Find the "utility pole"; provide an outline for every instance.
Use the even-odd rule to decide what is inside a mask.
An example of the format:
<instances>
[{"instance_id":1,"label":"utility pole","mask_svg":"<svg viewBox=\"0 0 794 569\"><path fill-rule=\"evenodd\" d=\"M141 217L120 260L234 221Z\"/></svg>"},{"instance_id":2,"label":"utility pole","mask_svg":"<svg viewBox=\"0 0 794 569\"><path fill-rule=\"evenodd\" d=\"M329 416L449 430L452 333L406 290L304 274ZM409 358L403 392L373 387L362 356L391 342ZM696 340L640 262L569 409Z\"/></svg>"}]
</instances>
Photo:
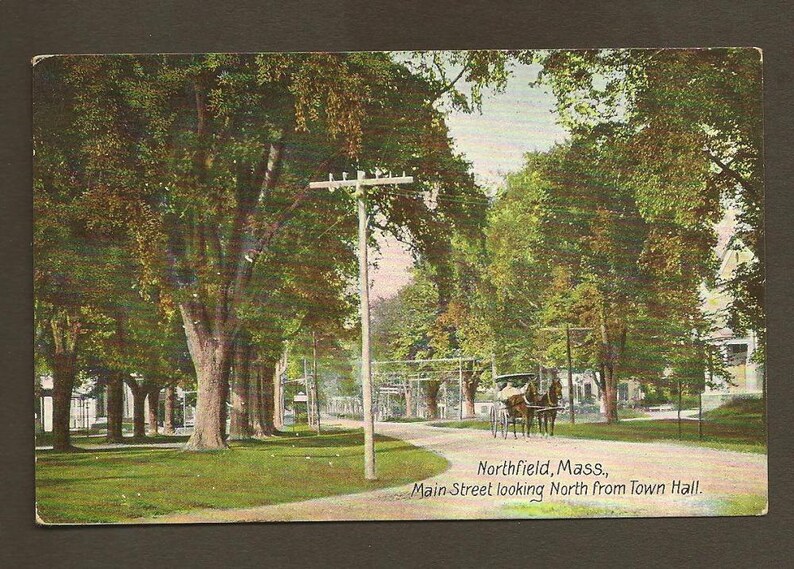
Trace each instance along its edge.
<instances>
[{"instance_id":1,"label":"utility pole","mask_svg":"<svg viewBox=\"0 0 794 569\"><path fill-rule=\"evenodd\" d=\"M496 361L495 354L492 354L491 359L491 367L493 387L493 404L495 405L497 401L497 398L499 390L498 386L496 381L497 375Z\"/></svg>"},{"instance_id":2,"label":"utility pole","mask_svg":"<svg viewBox=\"0 0 794 569\"><path fill-rule=\"evenodd\" d=\"M307 426L313 426L313 413L312 392L311 385L309 381L307 360L304 356L303 361L303 382L305 387L305 391L307 399L306 403L307 417Z\"/></svg>"},{"instance_id":3,"label":"utility pole","mask_svg":"<svg viewBox=\"0 0 794 569\"><path fill-rule=\"evenodd\" d=\"M565 327L566 337L566 354L567 358L568 378L569 404L571 412L570 418L571 424L575 424L574 397L574 389L572 375L571 337L571 331L589 331L594 328L588 327L579 327L571 328L570 324L566 323ZM541 330L562 330L558 327L545 327Z\"/></svg>"},{"instance_id":4,"label":"utility pole","mask_svg":"<svg viewBox=\"0 0 794 569\"><path fill-rule=\"evenodd\" d=\"M463 396L463 367L462 357L458 359L459 369L459 414L459 420L463 420L463 403L464 405Z\"/></svg>"},{"instance_id":5,"label":"utility pole","mask_svg":"<svg viewBox=\"0 0 794 569\"><path fill-rule=\"evenodd\" d=\"M344 187L355 187L355 196L357 200L359 225L358 231L361 329L362 341L361 374L363 397L364 448L365 478L369 480L377 480L375 461L374 438L374 420L372 410L372 385L370 343L370 315L367 247L368 217L365 188L370 186L410 184L414 181L412 176L388 177L380 178L378 171L375 178L365 179L365 172L358 170L356 180L347 180L347 174L343 173L343 180L335 180L330 173L328 181L310 183L310 188L317 189L325 188L331 191Z\"/></svg>"},{"instance_id":6,"label":"utility pole","mask_svg":"<svg viewBox=\"0 0 794 569\"><path fill-rule=\"evenodd\" d=\"M678 432L678 437L680 441L682 434L681 416L682 394L682 381L679 375L677 384L678 398L677 414Z\"/></svg>"},{"instance_id":7,"label":"utility pole","mask_svg":"<svg viewBox=\"0 0 794 569\"><path fill-rule=\"evenodd\" d=\"M573 388L572 367L570 324L566 324L566 344L567 366L568 383L569 397L570 417L571 425L575 424L574 395Z\"/></svg>"},{"instance_id":8,"label":"utility pole","mask_svg":"<svg viewBox=\"0 0 794 569\"><path fill-rule=\"evenodd\" d=\"M313 364L313 369L312 373L313 377L314 403L314 410L316 414L315 419L315 425L317 434L320 435L320 414L319 393L317 367L317 344L316 331L312 330Z\"/></svg>"},{"instance_id":9,"label":"utility pole","mask_svg":"<svg viewBox=\"0 0 794 569\"><path fill-rule=\"evenodd\" d=\"M707 343L707 361L709 382L709 386L713 385L713 369L711 344ZM702 401L702 396L706 386L704 385L699 394L699 411L698 415L699 429L699 439L702 440L703 438Z\"/></svg>"}]
</instances>

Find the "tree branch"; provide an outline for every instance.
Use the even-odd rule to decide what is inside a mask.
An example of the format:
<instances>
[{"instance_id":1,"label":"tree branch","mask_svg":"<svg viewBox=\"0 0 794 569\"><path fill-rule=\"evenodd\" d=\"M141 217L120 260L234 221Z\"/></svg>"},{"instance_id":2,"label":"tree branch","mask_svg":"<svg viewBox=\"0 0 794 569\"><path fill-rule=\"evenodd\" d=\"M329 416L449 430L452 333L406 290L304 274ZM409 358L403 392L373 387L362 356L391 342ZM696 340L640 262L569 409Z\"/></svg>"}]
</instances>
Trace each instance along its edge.
<instances>
[{"instance_id":1,"label":"tree branch","mask_svg":"<svg viewBox=\"0 0 794 569\"><path fill-rule=\"evenodd\" d=\"M438 99L448 92L453 89L457 82L462 78L464 74L469 68L469 64L467 63L453 80L434 94L434 101Z\"/></svg>"},{"instance_id":2,"label":"tree branch","mask_svg":"<svg viewBox=\"0 0 794 569\"><path fill-rule=\"evenodd\" d=\"M716 165L721 168L722 172L723 172L735 181L747 191L752 193L754 190L751 184L740 174L719 158L713 154L711 152L708 148L704 148L704 151L708 158Z\"/></svg>"}]
</instances>

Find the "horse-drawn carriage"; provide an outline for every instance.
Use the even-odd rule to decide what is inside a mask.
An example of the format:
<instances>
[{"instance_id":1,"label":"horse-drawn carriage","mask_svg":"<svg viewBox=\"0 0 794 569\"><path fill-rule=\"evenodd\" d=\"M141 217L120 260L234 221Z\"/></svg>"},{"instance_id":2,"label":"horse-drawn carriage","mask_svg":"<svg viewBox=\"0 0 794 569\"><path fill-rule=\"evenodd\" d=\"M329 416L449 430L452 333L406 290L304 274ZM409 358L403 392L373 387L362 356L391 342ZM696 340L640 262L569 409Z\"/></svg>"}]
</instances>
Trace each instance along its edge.
<instances>
[{"instance_id":1,"label":"horse-drawn carriage","mask_svg":"<svg viewBox=\"0 0 794 569\"><path fill-rule=\"evenodd\" d=\"M503 438L507 438L510 422L513 426L513 431L516 438L516 423L522 424L522 431L526 437L530 434L534 418L538 418L538 431L549 434L549 422L551 426L551 433L552 437L557 413L564 408L558 404L562 398L562 385L558 378L553 379L547 392L541 395L536 381L537 375L533 373L520 373L497 376L494 384L500 388L495 395L490 414L490 429L494 439L500 432Z\"/></svg>"}]
</instances>

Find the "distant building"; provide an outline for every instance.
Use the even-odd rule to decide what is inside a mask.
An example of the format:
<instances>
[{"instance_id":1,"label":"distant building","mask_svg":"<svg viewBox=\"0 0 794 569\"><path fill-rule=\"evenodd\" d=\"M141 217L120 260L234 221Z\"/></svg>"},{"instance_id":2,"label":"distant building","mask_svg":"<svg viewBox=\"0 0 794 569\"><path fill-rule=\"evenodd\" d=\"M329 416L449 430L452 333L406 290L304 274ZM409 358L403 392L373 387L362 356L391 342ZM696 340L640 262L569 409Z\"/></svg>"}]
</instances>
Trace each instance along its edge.
<instances>
[{"instance_id":1,"label":"distant building","mask_svg":"<svg viewBox=\"0 0 794 569\"><path fill-rule=\"evenodd\" d=\"M90 382L73 390L70 411L70 429L77 432L92 429L105 429L107 422L107 400L106 389L102 386L97 386L95 382ZM36 407L35 423L37 432L52 432L53 402L52 394L53 380L51 376L42 376L41 381L41 386ZM181 408L180 417L184 417L184 426L192 426L196 406L185 404L185 398L187 393L177 386L176 391L176 399ZM132 392L128 386L123 384L123 421L131 424L133 417L133 397ZM145 400L144 416L148 419L149 401ZM160 402L161 411L164 405L164 399L161 395Z\"/></svg>"},{"instance_id":2,"label":"distant building","mask_svg":"<svg viewBox=\"0 0 794 569\"><path fill-rule=\"evenodd\" d=\"M600 412L604 413L604 406L595 370L572 371L572 381L574 389L574 405L578 407L590 405L598 406ZM633 406L640 405L644 397L641 384L637 381L630 379L618 382L618 403L623 406ZM492 404L493 393L489 391L481 396L475 404L475 415L485 417L489 415ZM569 399L567 369L560 369L557 373L562 385L562 405L567 406ZM545 392L548 386L548 378L545 378L541 386L541 392Z\"/></svg>"},{"instance_id":3,"label":"distant building","mask_svg":"<svg viewBox=\"0 0 794 569\"><path fill-rule=\"evenodd\" d=\"M572 371L572 381L574 388L574 399L575 405L598 404L602 412L604 411L600 393L600 389L596 374L593 370L588 369L583 371ZM644 396L640 383L632 379L628 379L618 382L618 403L631 406L640 404ZM567 370L563 369L559 371L563 392L563 400L567 404L569 396L568 391Z\"/></svg>"},{"instance_id":4,"label":"distant building","mask_svg":"<svg viewBox=\"0 0 794 569\"><path fill-rule=\"evenodd\" d=\"M104 388L98 388L92 381L73 390L70 411L70 429L78 431L106 424L107 420L106 394ZM52 376L42 376L41 381L41 389L37 406L36 429L40 431L51 432L53 417L53 400L52 396L53 380ZM123 409L123 418L131 420L133 413L133 398L132 393L128 386L124 384Z\"/></svg>"},{"instance_id":5,"label":"distant building","mask_svg":"<svg viewBox=\"0 0 794 569\"><path fill-rule=\"evenodd\" d=\"M716 376L712 379L717 385L706 388L706 393L729 395L757 396L761 394L763 387L763 366L751 360L758 347L757 332L751 331L745 335L737 335L727 326L727 310L732 299L729 293L721 287L710 289L702 287L703 310L715 320L717 327L708 340L717 347L727 367L727 373L725 377ZM733 237L725 247L720 257L720 266L718 272L718 282L725 282L731 278L739 266L753 259L753 253Z\"/></svg>"}]
</instances>

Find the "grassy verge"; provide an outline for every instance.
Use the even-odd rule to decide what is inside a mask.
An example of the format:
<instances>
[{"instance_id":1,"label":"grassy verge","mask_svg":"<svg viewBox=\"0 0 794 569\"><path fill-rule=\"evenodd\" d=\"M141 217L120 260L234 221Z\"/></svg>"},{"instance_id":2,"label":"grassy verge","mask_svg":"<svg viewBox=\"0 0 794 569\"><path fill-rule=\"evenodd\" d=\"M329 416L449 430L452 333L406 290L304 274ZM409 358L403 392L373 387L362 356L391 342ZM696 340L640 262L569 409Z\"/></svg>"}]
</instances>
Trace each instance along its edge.
<instances>
[{"instance_id":1,"label":"grassy verge","mask_svg":"<svg viewBox=\"0 0 794 569\"><path fill-rule=\"evenodd\" d=\"M712 419L704 422L703 429L704 433L703 440L699 438L698 425L697 421L682 421L680 439L678 433L678 424L676 420L633 421L614 424L598 423L578 423L574 425L563 421L558 421L555 427L555 435L575 438L640 442L662 441L677 442L726 450L745 452L766 453L766 440L761 424L757 422L739 421L731 419L727 420ZM481 420L466 420L446 423L429 423L433 426L459 428L490 429L489 423ZM537 432L537 424L533 432Z\"/></svg>"},{"instance_id":2,"label":"grassy verge","mask_svg":"<svg viewBox=\"0 0 794 569\"><path fill-rule=\"evenodd\" d=\"M620 419L637 418L647 417L648 413L637 409L625 408L618 410L618 416Z\"/></svg>"},{"instance_id":3,"label":"grassy verge","mask_svg":"<svg viewBox=\"0 0 794 569\"><path fill-rule=\"evenodd\" d=\"M36 477L36 494L38 515L46 523L116 522L198 508L236 508L296 501L325 496L352 493L408 483L435 475L446 469L448 464L442 457L399 440L378 436L376 440L379 480L372 482L363 480L363 436L361 431L338 431L318 436L287 434L264 441L234 442L229 451L189 453L174 449L140 448L104 450L85 449L75 453L37 452Z\"/></svg>"},{"instance_id":4,"label":"grassy verge","mask_svg":"<svg viewBox=\"0 0 794 569\"><path fill-rule=\"evenodd\" d=\"M629 511L623 508L604 506L577 505L565 503L540 502L505 506L503 510L507 517L532 518L589 518L622 517L630 515Z\"/></svg>"},{"instance_id":5,"label":"grassy verge","mask_svg":"<svg viewBox=\"0 0 794 569\"><path fill-rule=\"evenodd\" d=\"M745 496L733 496L727 499L720 501L716 515L725 516L750 516L765 515L767 507L767 499L765 496L751 495Z\"/></svg>"},{"instance_id":6,"label":"grassy verge","mask_svg":"<svg viewBox=\"0 0 794 569\"><path fill-rule=\"evenodd\" d=\"M737 399L703 414L704 419L718 422L726 424L731 424L748 423L758 425L762 425L763 415L763 402L759 399Z\"/></svg>"}]
</instances>

